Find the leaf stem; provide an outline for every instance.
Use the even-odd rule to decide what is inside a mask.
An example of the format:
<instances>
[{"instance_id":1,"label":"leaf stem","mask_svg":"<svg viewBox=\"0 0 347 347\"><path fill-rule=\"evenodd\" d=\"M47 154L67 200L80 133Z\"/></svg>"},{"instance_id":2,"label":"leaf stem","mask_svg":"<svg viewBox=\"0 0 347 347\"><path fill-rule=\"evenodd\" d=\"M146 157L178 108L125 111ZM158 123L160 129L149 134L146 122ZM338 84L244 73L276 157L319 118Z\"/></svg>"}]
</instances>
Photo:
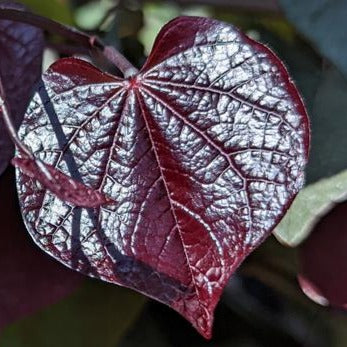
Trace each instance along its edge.
<instances>
[{"instance_id":1,"label":"leaf stem","mask_svg":"<svg viewBox=\"0 0 347 347\"><path fill-rule=\"evenodd\" d=\"M50 19L24 10L9 8L2 8L0 10L0 19L16 21L28 24L42 29L54 34L57 34L78 43L87 48L101 52L103 56L116 66L123 74L125 78L130 77L138 71L122 54L113 47L109 46L105 46L103 42L96 36L90 35L75 28L67 25L62 24Z\"/></svg>"},{"instance_id":2,"label":"leaf stem","mask_svg":"<svg viewBox=\"0 0 347 347\"><path fill-rule=\"evenodd\" d=\"M112 46L105 46L103 50L103 54L108 60L116 65L123 74L125 78L128 78L136 74L138 71L121 53Z\"/></svg>"},{"instance_id":3,"label":"leaf stem","mask_svg":"<svg viewBox=\"0 0 347 347\"><path fill-rule=\"evenodd\" d=\"M17 135L16 129L12 121L12 119L4 98L4 89L1 80L0 81L0 111L6 128L10 137L13 142L22 153L23 154L27 157L31 159L35 159L33 155L29 150L20 140Z\"/></svg>"}]
</instances>

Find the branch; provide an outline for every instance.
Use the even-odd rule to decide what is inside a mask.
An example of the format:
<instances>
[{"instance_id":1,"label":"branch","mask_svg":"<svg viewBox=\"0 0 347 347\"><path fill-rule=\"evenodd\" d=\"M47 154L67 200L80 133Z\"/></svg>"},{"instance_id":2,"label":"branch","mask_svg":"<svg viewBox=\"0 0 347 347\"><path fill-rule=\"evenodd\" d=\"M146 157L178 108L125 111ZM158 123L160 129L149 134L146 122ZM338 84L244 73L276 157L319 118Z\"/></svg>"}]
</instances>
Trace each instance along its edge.
<instances>
[{"instance_id":1,"label":"branch","mask_svg":"<svg viewBox=\"0 0 347 347\"><path fill-rule=\"evenodd\" d=\"M113 62L117 62L117 64L115 64L123 74L124 78L128 78L136 74L139 71L117 50L113 48L115 47L110 46L106 46L103 50L103 54L109 61Z\"/></svg>"},{"instance_id":2,"label":"branch","mask_svg":"<svg viewBox=\"0 0 347 347\"><path fill-rule=\"evenodd\" d=\"M11 160L12 164L20 169L26 175L39 181L45 188L49 190L59 198L80 207L98 207L112 201L101 192L88 187L83 183L77 181L61 172L54 167L43 162L34 156L28 148L22 143L18 137L4 98L4 90L0 79L0 112L3 118L7 130L11 139L17 147L21 154L21 157L16 157Z\"/></svg>"},{"instance_id":3,"label":"branch","mask_svg":"<svg viewBox=\"0 0 347 347\"><path fill-rule=\"evenodd\" d=\"M113 47L109 46L105 46L103 42L97 37L81 31L73 27L56 22L48 18L40 16L24 10L9 8L0 8L0 19L3 19L25 23L39 28L54 34L57 34L77 43L91 50L101 52L103 56L115 65L123 74L126 78L135 74L138 70L118 51Z\"/></svg>"},{"instance_id":4,"label":"branch","mask_svg":"<svg viewBox=\"0 0 347 347\"><path fill-rule=\"evenodd\" d=\"M26 175L36 180L60 199L76 206L90 208L99 207L112 201L111 199L107 197L101 192L92 188L87 187L84 183L79 182L60 171L53 166L46 164L38 159L28 159L16 157L12 160L12 164L17 167Z\"/></svg>"},{"instance_id":5,"label":"branch","mask_svg":"<svg viewBox=\"0 0 347 347\"><path fill-rule=\"evenodd\" d=\"M22 153L26 157L32 159L35 157L33 155L29 150L20 140L17 135L17 132L15 127L13 123L9 112L4 98L4 89L1 80L0 81L0 109L5 125L5 126L12 141Z\"/></svg>"}]
</instances>

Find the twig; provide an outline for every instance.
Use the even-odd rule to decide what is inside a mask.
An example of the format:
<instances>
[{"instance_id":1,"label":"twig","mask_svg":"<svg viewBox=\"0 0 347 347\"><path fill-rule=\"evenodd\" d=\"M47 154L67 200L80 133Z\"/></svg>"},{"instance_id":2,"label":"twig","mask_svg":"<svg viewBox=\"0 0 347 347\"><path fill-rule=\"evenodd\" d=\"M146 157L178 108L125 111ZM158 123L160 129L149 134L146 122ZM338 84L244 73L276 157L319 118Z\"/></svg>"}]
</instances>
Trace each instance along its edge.
<instances>
[{"instance_id":1,"label":"twig","mask_svg":"<svg viewBox=\"0 0 347 347\"><path fill-rule=\"evenodd\" d=\"M46 43L46 47L55 51L59 53L60 54L70 56L77 54L84 55L88 55L90 50L83 46L80 46L72 44L57 43L51 42Z\"/></svg>"},{"instance_id":2,"label":"twig","mask_svg":"<svg viewBox=\"0 0 347 347\"><path fill-rule=\"evenodd\" d=\"M111 46L106 46L103 51L104 56L110 61L115 63L116 61L116 65L123 74L125 78L128 78L136 74L138 71L120 52L113 47Z\"/></svg>"},{"instance_id":3,"label":"twig","mask_svg":"<svg viewBox=\"0 0 347 347\"><path fill-rule=\"evenodd\" d=\"M123 74L126 78L132 75L138 71L122 54L113 47L109 46L105 46L103 42L96 36L90 35L73 27L56 22L48 18L40 16L24 10L9 8L0 8L0 19L3 19L21 22L40 28L54 34L57 34L77 43L91 50L95 50L101 52L103 56L115 65Z\"/></svg>"},{"instance_id":4,"label":"twig","mask_svg":"<svg viewBox=\"0 0 347 347\"><path fill-rule=\"evenodd\" d=\"M8 110L8 108L4 99L4 89L1 80L0 81L0 110L5 124L5 128L6 128L10 137L13 142L22 153L23 154L27 157L31 159L35 159L33 155L29 150L20 140L17 135L17 132L15 127L12 121L12 119Z\"/></svg>"}]
</instances>

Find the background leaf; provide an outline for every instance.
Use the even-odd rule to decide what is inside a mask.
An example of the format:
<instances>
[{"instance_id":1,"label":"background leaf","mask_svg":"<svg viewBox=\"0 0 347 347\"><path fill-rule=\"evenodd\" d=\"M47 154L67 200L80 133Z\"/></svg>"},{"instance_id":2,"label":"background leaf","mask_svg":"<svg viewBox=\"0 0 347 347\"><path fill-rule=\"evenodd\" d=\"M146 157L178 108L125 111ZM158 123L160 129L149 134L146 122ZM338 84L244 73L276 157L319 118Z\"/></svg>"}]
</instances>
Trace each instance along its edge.
<instances>
[{"instance_id":1,"label":"background leaf","mask_svg":"<svg viewBox=\"0 0 347 347\"><path fill-rule=\"evenodd\" d=\"M308 1L296 0L279 0L282 7L291 23L318 48L321 54L331 60L344 74L347 78L347 49L346 42L347 28L346 24L347 8L347 2L344 0L336 0L332 1L326 0L312 0Z\"/></svg>"},{"instance_id":2,"label":"background leaf","mask_svg":"<svg viewBox=\"0 0 347 347\"><path fill-rule=\"evenodd\" d=\"M273 233L278 239L281 242L292 247L299 245L311 232L316 222L339 202L347 199L347 169L339 174L333 176L319 181L309 185L300 191L289 210L285 216L275 229Z\"/></svg>"},{"instance_id":3,"label":"background leaf","mask_svg":"<svg viewBox=\"0 0 347 347\"><path fill-rule=\"evenodd\" d=\"M70 6L70 0L48 0L50 1L42 0L20 0L20 4L21 3L28 6L32 11L36 13L50 18L63 23L72 25L74 24L73 17Z\"/></svg>"},{"instance_id":4,"label":"background leaf","mask_svg":"<svg viewBox=\"0 0 347 347\"><path fill-rule=\"evenodd\" d=\"M93 347L97 346L108 347L116 347L118 340L140 312L145 301L144 297L130 290L90 279L86 279L82 287L60 303L45 309L28 318L6 328L0 336L0 346L23 347L29 346L42 347L59 347L63 346L84 347Z\"/></svg>"},{"instance_id":5,"label":"background leaf","mask_svg":"<svg viewBox=\"0 0 347 347\"><path fill-rule=\"evenodd\" d=\"M91 1L79 7L75 10L74 15L76 23L81 29L86 30L91 30L97 28L98 24L100 24L102 20L110 9L114 6L114 2L109 0L99 0L95 1Z\"/></svg>"},{"instance_id":6,"label":"background leaf","mask_svg":"<svg viewBox=\"0 0 347 347\"><path fill-rule=\"evenodd\" d=\"M311 127L312 135L310 157L307 173L308 183L313 182L321 178L330 176L338 173L347 168L347 138L346 134L347 124L347 80L337 69L331 66L326 66L322 74L314 100L311 116Z\"/></svg>"}]
</instances>

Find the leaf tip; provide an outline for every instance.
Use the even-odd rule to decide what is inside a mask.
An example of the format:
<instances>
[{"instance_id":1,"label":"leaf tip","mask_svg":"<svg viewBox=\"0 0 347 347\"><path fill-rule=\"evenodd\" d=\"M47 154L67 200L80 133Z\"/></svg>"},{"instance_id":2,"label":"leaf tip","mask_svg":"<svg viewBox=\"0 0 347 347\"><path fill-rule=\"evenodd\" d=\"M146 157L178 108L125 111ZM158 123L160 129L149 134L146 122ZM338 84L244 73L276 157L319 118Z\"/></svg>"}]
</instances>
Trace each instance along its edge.
<instances>
[{"instance_id":1,"label":"leaf tip","mask_svg":"<svg viewBox=\"0 0 347 347\"><path fill-rule=\"evenodd\" d=\"M325 298L317 287L311 282L302 275L298 275L298 281L301 288L305 295L310 299L316 303L323 306L328 306L330 305L329 301Z\"/></svg>"}]
</instances>

